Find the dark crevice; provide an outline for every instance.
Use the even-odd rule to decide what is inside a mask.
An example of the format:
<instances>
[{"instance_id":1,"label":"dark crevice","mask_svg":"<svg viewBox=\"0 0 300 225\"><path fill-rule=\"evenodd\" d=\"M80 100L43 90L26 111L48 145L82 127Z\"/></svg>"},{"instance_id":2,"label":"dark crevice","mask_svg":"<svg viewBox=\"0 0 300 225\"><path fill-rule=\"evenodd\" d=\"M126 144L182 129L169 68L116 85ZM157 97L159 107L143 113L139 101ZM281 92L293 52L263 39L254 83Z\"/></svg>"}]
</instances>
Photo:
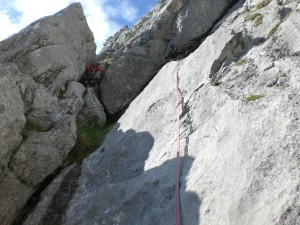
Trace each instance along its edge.
<instances>
[{"instance_id":1,"label":"dark crevice","mask_svg":"<svg viewBox=\"0 0 300 225\"><path fill-rule=\"evenodd\" d=\"M68 206L77 188L77 182L79 177L81 173L81 164L76 164L67 174L64 178L59 187L59 188L52 198L49 206L48 207L46 212L41 221L38 225L46 225L61 224L62 220L64 216Z\"/></svg>"},{"instance_id":2,"label":"dark crevice","mask_svg":"<svg viewBox=\"0 0 300 225\"><path fill-rule=\"evenodd\" d=\"M60 173L62 171L63 167L58 167L54 172L44 179L44 181L38 186L36 190L31 196L28 200L25 206L21 212L16 218L13 224L14 225L21 225L25 222L27 218L34 210L37 205L40 201L40 196L42 193Z\"/></svg>"},{"instance_id":3,"label":"dark crevice","mask_svg":"<svg viewBox=\"0 0 300 225\"><path fill-rule=\"evenodd\" d=\"M111 124L115 121L117 120L113 117L114 116L110 114L108 110L101 97L100 88L99 88L97 95L97 97L102 106L103 106L104 112L106 115L106 122L105 126ZM100 83L99 86L100 87Z\"/></svg>"}]
</instances>

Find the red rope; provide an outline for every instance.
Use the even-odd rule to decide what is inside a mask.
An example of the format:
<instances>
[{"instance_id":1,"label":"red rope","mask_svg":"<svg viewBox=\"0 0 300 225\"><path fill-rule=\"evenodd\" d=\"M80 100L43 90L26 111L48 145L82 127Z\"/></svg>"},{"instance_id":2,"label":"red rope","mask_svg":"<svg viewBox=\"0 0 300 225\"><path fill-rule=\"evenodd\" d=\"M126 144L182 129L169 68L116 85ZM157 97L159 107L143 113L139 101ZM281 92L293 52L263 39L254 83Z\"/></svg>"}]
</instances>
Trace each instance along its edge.
<instances>
[{"instance_id":1,"label":"red rope","mask_svg":"<svg viewBox=\"0 0 300 225\"><path fill-rule=\"evenodd\" d=\"M176 124L177 136L177 144L176 153L177 157L176 162L176 175L175 194L175 209L176 221L176 225L180 225L180 192L179 188L180 180L180 155L180 109L179 105L180 106L182 102L182 96L180 96L178 85L179 80L178 76L179 68L180 70L180 65L178 65L178 67L176 75L176 114L177 120Z\"/></svg>"}]
</instances>

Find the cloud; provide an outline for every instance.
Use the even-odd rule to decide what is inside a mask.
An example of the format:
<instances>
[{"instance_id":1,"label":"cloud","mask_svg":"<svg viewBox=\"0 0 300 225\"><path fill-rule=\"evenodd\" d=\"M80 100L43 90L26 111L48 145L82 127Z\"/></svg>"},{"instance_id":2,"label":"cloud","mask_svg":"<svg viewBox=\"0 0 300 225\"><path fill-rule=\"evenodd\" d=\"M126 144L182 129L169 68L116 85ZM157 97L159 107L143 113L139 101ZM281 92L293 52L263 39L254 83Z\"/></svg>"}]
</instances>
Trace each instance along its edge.
<instances>
[{"instance_id":1,"label":"cloud","mask_svg":"<svg viewBox=\"0 0 300 225\"><path fill-rule=\"evenodd\" d=\"M134 22L137 18L138 14L138 9L130 3L127 1L125 0L121 2L120 9L119 11L121 12L122 18L130 22Z\"/></svg>"},{"instance_id":2,"label":"cloud","mask_svg":"<svg viewBox=\"0 0 300 225\"><path fill-rule=\"evenodd\" d=\"M97 52L98 52L102 49L103 44L107 38L117 32L122 26L122 25L117 23L110 20L109 14L106 10L105 6L107 1L105 0L84 0L86 1L81 1L88 24L94 35L96 44L97 44Z\"/></svg>"},{"instance_id":3,"label":"cloud","mask_svg":"<svg viewBox=\"0 0 300 225\"><path fill-rule=\"evenodd\" d=\"M138 9L135 5L133 5L131 1L127 0L116 0L114 1L109 1L111 2L106 1L104 5L107 14L111 20L117 20L115 21L122 20L123 20L131 23L136 21L136 18L137 20L139 10Z\"/></svg>"},{"instance_id":4,"label":"cloud","mask_svg":"<svg viewBox=\"0 0 300 225\"><path fill-rule=\"evenodd\" d=\"M38 2L34 0L0 0L0 16L1 26L0 41L15 33L19 31L23 28L27 26L34 21L42 17L53 14L60 10L64 8L69 4L70 4L71 0L39 0Z\"/></svg>"}]
</instances>

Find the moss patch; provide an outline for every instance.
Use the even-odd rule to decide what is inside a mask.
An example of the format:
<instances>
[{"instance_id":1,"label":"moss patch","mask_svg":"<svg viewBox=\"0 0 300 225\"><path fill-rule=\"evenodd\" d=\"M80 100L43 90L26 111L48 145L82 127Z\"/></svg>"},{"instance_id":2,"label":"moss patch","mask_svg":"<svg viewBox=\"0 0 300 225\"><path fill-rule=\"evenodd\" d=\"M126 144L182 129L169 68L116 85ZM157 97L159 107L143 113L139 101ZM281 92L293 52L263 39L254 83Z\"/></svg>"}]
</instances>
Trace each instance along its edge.
<instances>
[{"instance_id":1,"label":"moss patch","mask_svg":"<svg viewBox=\"0 0 300 225\"><path fill-rule=\"evenodd\" d=\"M75 162L79 162L81 161L95 151L102 143L107 133L110 131L114 124L106 125L108 126L102 127L96 123L93 124L93 126L79 126L77 129L77 138L76 143L74 147L66 159L64 164L69 165ZM91 120L90 124L94 123L92 121Z\"/></svg>"},{"instance_id":2,"label":"moss patch","mask_svg":"<svg viewBox=\"0 0 300 225\"><path fill-rule=\"evenodd\" d=\"M274 34L276 33L279 27L283 21L281 21L277 23L273 29L272 27L272 29L268 34L267 38L269 38Z\"/></svg>"},{"instance_id":3,"label":"moss patch","mask_svg":"<svg viewBox=\"0 0 300 225\"><path fill-rule=\"evenodd\" d=\"M263 19L263 15L259 13L254 13L256 14L251 15L250 20L253 21L255 26L257 27L262 23Z\"/></svg>"},{"instance_id":4,"label":"moss patch","mask_svg":"<svg viewBox=\"0 0 300 225\"><path fill-rule=\"evenodd\" d=\"M249 61L246 59L240 59L234 63L236 64L234 65L239 66L247 63Z\"/></svg>"},{"instance_id":5,"label":"moss patch","mask_svg":"<svg viewBox=\"0 0 300 225\"><path fill-rule=\"evenodd\" d=\"M216 80L211 80L210 83L212 86L218 86L222 83Z\"/></svg>"},{"instance_id":6,"label":"moss patch","mask_svg":"<svg viewBox=\"0 0 300 225\"><path fill-rule=\"evenodd\" d=\"M256 10L263 8L269 4L272 0L261 0L255 7Z\"/></svg>"},{"instance_id":7,"label":"moss patch","mask_svg":"<svg viewBox=\"0 0 300 225\"><path fill-rule=\"evenodd\" d=\"M271 30L268 34L267 37L268 38L269 38L276 33L280 25L291 15L292 11L291 9L285 16L281 19L280 20Z\"/></svg>"},{"instance_id":8,"label":"moss patch","mask_svg":"<svg viewBox=\"0 0 300 225\"><path fill-rule=\"evenodd\" d=\"M262 95L251 95L247 97L247 101L254 101L259 99L265 96Z\"/></svg>"}]
</instances>

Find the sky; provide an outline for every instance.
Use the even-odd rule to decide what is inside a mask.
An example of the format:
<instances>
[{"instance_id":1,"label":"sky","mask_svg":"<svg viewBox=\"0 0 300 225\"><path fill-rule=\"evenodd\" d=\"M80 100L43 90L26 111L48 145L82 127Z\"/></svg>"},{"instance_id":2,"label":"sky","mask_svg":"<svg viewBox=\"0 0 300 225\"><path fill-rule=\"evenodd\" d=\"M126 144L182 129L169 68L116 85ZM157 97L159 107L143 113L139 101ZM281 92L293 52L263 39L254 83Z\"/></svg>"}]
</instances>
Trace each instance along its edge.
<instances>
[{"instance_id":1,"label":"sky","mask_svg":"<svg viewBox=\"0 0 300 225\"><path fill-rule=\"evenodd\" d=\"M51 15L57 12L75 2L79 2L82 4L86 18L90 28L94 34L96 45L97 43L97 52L100 51L106 39L111 36L121 28L127 25L130 27L140 18L148 12L157 4L158 0L76 0L0 0L0 41L19 31L33 22L45 16Z\"/></svg>"}]
</instances>

